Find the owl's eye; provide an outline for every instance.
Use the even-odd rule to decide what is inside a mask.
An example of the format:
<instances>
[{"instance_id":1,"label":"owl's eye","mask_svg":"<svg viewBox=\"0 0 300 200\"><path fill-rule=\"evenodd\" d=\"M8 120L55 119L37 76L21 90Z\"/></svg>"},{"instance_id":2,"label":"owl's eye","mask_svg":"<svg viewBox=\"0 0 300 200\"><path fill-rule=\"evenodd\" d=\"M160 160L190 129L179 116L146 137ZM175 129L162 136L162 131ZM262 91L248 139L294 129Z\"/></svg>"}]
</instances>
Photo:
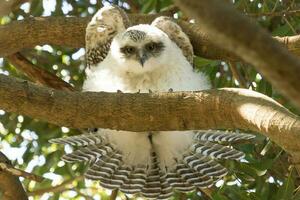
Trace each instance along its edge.
<instances>
[{"instance_id":1,"label":"owl's eye","mask_svg":"<svg viewBox=\"0 0 300 200\"><path fill-rule=\"evenodd\" d=\"M152 42L150 43L145 46L146 50L151 51L153 51L158 48L158 45L156 43Z\"/></svg>"},{"instance_id":2,"label":"owl's eye","mask_svg":"<svg viewBox=\"0 0 300 200\"><path fill-rule=\"evenodd\" d=\"M131 54L135 52L135 48L131 46L126 46L122 48L121 51L126 54Z\"/></svg>"}]
</instances>

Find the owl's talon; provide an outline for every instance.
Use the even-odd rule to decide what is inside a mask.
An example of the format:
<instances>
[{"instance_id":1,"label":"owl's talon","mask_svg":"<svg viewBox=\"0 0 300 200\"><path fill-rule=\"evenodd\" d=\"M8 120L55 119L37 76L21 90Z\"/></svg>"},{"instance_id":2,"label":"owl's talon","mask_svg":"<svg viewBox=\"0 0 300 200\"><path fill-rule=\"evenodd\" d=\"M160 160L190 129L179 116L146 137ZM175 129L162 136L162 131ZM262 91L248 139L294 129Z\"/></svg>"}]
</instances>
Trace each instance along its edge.
<instances>
[{"instance_id":1,"label":"owl's talon","mask_svg":"<svg viewBox=\"0 0 300 200\"><path fill-rule=\"evenodd\" d=\"M151 89L149 89L149 93L153 93Z\"/></svg>"},{"instance_id":2,"label":"owl's talon","mask_svg":"<svg viewBox=\"0 0 300 200\"><path fill-rule=\"evenodd\" d=\"M169 92L173 92L173 89L171 88L167 91Z\"/></svg>"},{"instance_id":3,"label":"owl's talon","mask_svg":"<svg viewBox=\"0 0 300 200\"><path fill-rule=\"evenodd\" d=\"M135 93L139 94L140 93L140 89Z\"/></svg>"},{"instance_id":4,"label":"owl's talon","mask_svg":"<svg viewBox=\"0 0 300 200\"><path fill-rule=\"evenodd\" d=\"M98 130L98 128L88 128L88 132L96 133Z\"/></svg>"},{"instance_id":5,"label":"owl's talon","mask_svg":"<svg viewBox=\"0 0 300 200\"><path fill-rule=\"evenodd\" d=\"M120 90L117 90L117 93L124 93Z\"/></svg>"}]
</instances>

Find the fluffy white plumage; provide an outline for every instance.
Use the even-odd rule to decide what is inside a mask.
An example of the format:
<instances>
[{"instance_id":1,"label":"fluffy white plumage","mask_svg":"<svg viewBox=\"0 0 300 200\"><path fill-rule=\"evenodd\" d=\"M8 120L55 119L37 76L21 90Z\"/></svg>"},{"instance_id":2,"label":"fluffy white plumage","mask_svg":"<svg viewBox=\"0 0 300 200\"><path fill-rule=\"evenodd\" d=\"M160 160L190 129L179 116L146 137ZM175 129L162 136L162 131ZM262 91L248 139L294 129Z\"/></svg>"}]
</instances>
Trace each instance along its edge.
<instances>
[{"instance_id":1,"label":"fluffy white plumage","mask_svg":"<svg viewBox=\"0 0 300 200\"><path fill-rule=\"evenodd\" d=\"M119 188L126 193L139 193L148 198L157 199L165 199L171 197L173 189L185 192L198 187L210 187L214 181L226 174L226 169L210 158L239 159L243 157L243 153L228 147L210 142L226 142L251 139L252 136L245 134L230 134L214 131L168 131L139 133L104 129L100 129L95 133L84 134L80 136L52 140L53 142L81 146L83 147L68 155L64 156L64 160L71 162L78 161L88 161L91 165L86 174L88 178L99 180L102 186L110 189ZM125 29L124 20L124 13L115 7L103 7L94 17L87 29L87 37L88 67L86 71L87 77L83 86L83 91L98 91L115 92L120 91L130 93L156 91L167 92L171 89L175 91L191 91L208 89L211 87L207 77L201 73L196 73L191 65L192 47L188 38L175 23L166 18L159 18L151 25L138 25Z\"/></svg>"},{"instance_id":2,"label":"fluffy white plumage","mask_svg":"<svg viewBox=\"0 0 300 200\"><path fill-rule=\"evenodd\" d=\"M119 33L113 40L107 56L103 61L91 69L87 69L87 78L83 86L83 91L100 91L115 92L120 89L123 92L148 92L149 90L156 91L167 91L171 88L175 91L188 91L209 89L211 86L205 74L193 72L193 68L183 55L181 50L166 34L156 27L149 25L137 25L126 30L140 30L147 33L146 38L142 41L135 42L131 40L128 37L124 39L124 32ZM165 46L165 48L159 56L150 58L143 66L136 60L129 60L123 57L120 48L126 45L131 45L140 48L151 41L162 42Z\"/></svg>"},{"instance_id":3,"label":"fluffy white plumage","mask_svg":"<svg viewBox=\"0 0 300 200\"><path fill-rule=\"evenodd\" d=\"M131 27L115 36L112 42L110 50L106 58L91 70L87 69L87 78L84 83L83 87L83 91L98 91L115 92L118 90L131 93L155 91L166 92L172 89L175 91L191 91L209 89L210 85L206 76L201 73L196 73L191 65L183 55L181 50L174 42L169 39L168 35L163 32L159 29L153 26L144 24ZM111 143L115 145L125 156L123 161L133 165L145 164L150 162L151 146L148 137L148 133L143 134L139 133L111 131L107 131L105 135ZM153 145L155 148L161 164L170 168L174 167L174 158L181 159L183 152L187 151L193 142L194 133L190 131L180 133L176 132L161 132L153 134ZM137 48L141 48L149 42L162 42L165 47L159 56L150 58L145 63L143 67L137 60L124 58L120 50L124 46L129 45ZM124 33L130 30L138 30L146 33L146 37L141 41L133 42L130 37L124 37Z\"/></svg>"}]
</instances>

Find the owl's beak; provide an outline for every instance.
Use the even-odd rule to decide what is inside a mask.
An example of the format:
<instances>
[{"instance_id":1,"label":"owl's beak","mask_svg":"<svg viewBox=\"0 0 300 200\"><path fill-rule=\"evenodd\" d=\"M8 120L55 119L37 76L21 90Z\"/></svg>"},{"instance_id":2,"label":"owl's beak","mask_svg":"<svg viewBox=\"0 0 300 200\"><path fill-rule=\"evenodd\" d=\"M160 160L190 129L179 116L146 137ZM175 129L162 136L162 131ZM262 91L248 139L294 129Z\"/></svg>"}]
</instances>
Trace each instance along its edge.
<instances>
[{"instance_id":1,"label":"owl's beak","mask_svg":"<svg viewBox=\"0 0 300 200\"><path fill-rule=\"evenodd\" d=\"M144 63L146 62L147 58L147 57L144 53L140 53L138 57L138 61L139 61L142 67L144 67Z\"/></svg>"}]
</instances>

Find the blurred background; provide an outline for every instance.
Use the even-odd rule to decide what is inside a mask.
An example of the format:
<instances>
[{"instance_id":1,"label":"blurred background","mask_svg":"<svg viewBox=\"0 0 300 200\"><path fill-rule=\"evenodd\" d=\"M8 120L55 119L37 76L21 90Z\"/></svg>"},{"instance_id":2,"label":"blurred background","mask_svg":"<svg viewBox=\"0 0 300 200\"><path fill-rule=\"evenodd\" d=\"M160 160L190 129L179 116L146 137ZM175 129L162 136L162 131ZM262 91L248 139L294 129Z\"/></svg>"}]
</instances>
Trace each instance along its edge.
<instances>
[{"instance_id":1,"label":"blurred background","mask_svg":"<svg viewBox=\"0 0 300 200\"><path fill-rule=\"evenodd\" d=\"M85 170L85 166L81 164L69 164L60 160L61 155L72 151L70 146L62 146L48 143L48 139L79 134L81 132L65 127L60 127L23 116L0 110L0 149L13 163L15 167L48 178L40 183L20 178L31 199L52 200L67 200L72 199L77 200L90 199L101 200L110 199L111 191L103 189L96 182L85 180L82 176ZM246 153L245 159L241 162L230 161L222 162L230 171L224 180L218 181L214 187L205 194L198 191L184 195L179 193L174 195L173 199L186 199L199 200L203 199L226 200L295 200L300 198L299 184L300 180L287 154L279 147L264 136L258 134L255 142L251 144L239 144L234 147ZM49 16L53 17L62 16L70 16L85 17L92 16L98 9L107 4L115 4L123 8L129 13L158 13L173 5L172 0L113 0L109 1L85 0L34 0L30 1L20 0L14 6L13 12L7 13L5 8L0 9L3 15L0 19L1 25L31 17ZM267 95L279 102L296 114L300 114L292 105L273 88L268 81L251 66L241 62L232 63L220 60L210 60L195 56L195 69L206 73L210 78L214 87L237 87L248 88ZM253 21L266 29L274 36L288 36L300 34L300 0L234 0L230 2L241 12L250 17ZM85 60L85 48L73 49L60 46L43 45L45 46L37 46L33 49L24 49L20 53L35 65L56 75L80 90L84 78ZM4 58L0 58L0 73L24 79L28 78ZM117 200L139 198L118 193ZM173 17L189 21L187 16L179 11Z\"/></svg>"}]
</instances>

